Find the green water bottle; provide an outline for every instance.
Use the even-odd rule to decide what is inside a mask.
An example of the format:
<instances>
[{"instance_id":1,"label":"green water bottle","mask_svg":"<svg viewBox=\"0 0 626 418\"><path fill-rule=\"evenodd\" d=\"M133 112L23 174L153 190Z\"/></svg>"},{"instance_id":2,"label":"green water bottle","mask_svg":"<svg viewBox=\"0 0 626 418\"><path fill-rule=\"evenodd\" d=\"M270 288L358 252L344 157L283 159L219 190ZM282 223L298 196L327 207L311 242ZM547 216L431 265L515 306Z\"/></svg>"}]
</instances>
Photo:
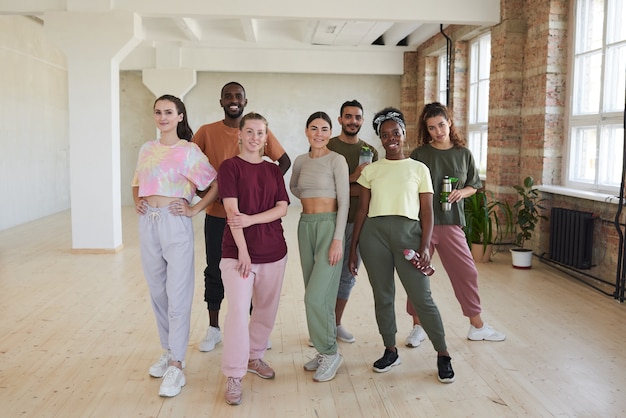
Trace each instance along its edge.
<instances>
[{"instance_id":1,"label":"green water bottle","mask_svg":"<svg viewBox=\"0 0 626 418\"><path fill-rule=\"evenodd\" d=\"M444 176L442 183L442 187L440 195L440 199L441 207L443 211L451 211L451 204L448 200L448 197L452 190L452 184L451 180L449 176Z\"/></svg>"},{"instance_id":2,"label":"green water bottle","mask_svg":"<svg viewBox=\"0 0 626 418\"><path fill-rule=\"evenodd\" d=\"M452 183L458 182L458 178L450 177L445 175L442 182L442 187L439 200L441 207L443 211L451 211L452 204L448 200L449 195L452 190Z\"/></svg>"}]
</instances>

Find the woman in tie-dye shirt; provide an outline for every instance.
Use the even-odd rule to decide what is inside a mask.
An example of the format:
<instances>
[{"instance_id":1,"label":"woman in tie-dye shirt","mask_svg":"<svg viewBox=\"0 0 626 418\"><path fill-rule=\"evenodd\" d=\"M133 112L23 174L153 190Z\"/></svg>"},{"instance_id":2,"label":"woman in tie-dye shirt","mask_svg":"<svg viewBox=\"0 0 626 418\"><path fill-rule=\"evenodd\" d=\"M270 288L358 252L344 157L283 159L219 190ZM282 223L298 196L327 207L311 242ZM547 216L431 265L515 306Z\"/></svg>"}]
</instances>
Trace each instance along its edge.
<instances>
[{"instance_id":1,"label":"woman in tie-dye shirt","mask_svg":"<svg viewBox=\"0 0 626 418\"><path fill-rule=\"evenodd\" d=\"M170 397L178 395L186 382L183 371L185 354L188 345L194 281L194 237L191 217L205 209L217 196L217 186L212 186L217 174L202 151L191 140L193 133L189 126L185 107L181 100L173 96L165 95L156 100L154 106L155 123L160 132L160 138L146 143L141 147L132 186L136 212L140 215L139 230L142 264L157 322L161 346L165 351L159 360L149 368L149 374L154 377L163 377L159 392L160 396ZM207 191L202 199L194 205L190 204L197 191Z\"/></svg>"}]
</instances>

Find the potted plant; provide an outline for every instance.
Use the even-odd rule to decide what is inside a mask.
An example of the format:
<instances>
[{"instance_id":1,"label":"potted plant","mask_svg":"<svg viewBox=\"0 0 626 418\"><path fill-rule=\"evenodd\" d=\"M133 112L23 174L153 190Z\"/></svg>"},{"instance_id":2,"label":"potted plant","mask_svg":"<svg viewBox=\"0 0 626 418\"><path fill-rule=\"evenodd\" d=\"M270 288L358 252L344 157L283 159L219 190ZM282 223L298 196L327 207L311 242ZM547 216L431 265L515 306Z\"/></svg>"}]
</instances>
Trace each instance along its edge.
<instances>
[{"instance_id":1,"label":"potted plant","mask_svg":"<svg viewBox=\"0 0 626 418\"><path fill-rule=\"evenodd\" d=\"M493 194L490 194L493 200L489 200L486 191L480 191L465 199L464 205L466 224L464 231L475 262L488 262L493 252L493 245L501 242L503 235L511 233L513 229L512 216L511 210L507 202L501 202L493 199Z\"/></svg>"},{"instance_id":2,"label":"potted plant","mask_svg":"<svg viewBox=\"0 0 626 418\"><path fill-rule=\"evenodd\" d=\"M513 186L519 195L518 201L513 206L514 219L513 219L517 232L515 239L516 248L511 249L513 267L530 269L532 262L532 250L525 248L526 241L532 238L532 235L539 220L548 218L541 213L545 209L541 204L545 199L540 197L539 192L533 188L534 179L529 176L524 179L523 186L517 185Z\"/></svg>"}]
</instances>

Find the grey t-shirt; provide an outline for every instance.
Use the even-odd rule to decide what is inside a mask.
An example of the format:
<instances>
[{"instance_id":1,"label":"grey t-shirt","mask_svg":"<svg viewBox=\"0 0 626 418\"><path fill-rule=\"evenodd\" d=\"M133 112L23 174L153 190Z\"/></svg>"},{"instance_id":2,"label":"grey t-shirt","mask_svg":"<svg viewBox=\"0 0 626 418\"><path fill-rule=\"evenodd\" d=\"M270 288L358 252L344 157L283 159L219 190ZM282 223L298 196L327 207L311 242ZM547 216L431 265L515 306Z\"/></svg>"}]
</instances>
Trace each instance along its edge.
<instances>
[{"instance_id":1,"label":"grey t-shirt","mask_svg":"<svg viewBox=\"0 0 626 418\"><path fill-rule=\"evenodd\" d=\"M439 225L458 225L465 226L464 200L452 204L452 210L448 211L443 211L439 202L439 198L442 188L442 183L444 176L446 176L458 178L458 182L452 184L452 189L461 189L469 185L479 190L482 186L473 156L468 148L460 147L455 147L445 150L439 150L427 144L413 150L410 157L425 164L429 168L433 183L434 192L433 201L434 224Z\"/></svg>"}]
</instances>

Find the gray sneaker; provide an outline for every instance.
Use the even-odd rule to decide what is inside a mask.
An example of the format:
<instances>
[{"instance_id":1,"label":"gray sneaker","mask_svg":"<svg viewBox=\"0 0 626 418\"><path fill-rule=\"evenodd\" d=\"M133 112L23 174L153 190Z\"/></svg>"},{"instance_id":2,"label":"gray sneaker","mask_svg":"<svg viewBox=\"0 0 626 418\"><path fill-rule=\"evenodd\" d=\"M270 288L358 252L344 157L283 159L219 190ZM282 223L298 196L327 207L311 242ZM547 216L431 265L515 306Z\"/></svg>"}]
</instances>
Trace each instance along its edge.
<instances>
[{"instance_id":1,"label":"gray sneaker","mask_svg":"<svg viewBox=\"0 0 626 418\"><path fill-rule=\"evenodd\" d=\"M304 365L304 370L309 371L316 371L318 368L320 360L320 354L316 353L315 357L306 363Z\"/></svg>"},{"instance_id":2,"label":"gray sneaker","mask_svg":"<svg viewBox=\"0 0 626 418\"><path fill-rule=\"evenodd\" d=\"M343 361L343 357L338 353L327 355L323 354L319 354L320 357L318 367L313 378L314 381L321 382L330 381L335 377L337 370Z\"/></svg>"}]
</instances>

